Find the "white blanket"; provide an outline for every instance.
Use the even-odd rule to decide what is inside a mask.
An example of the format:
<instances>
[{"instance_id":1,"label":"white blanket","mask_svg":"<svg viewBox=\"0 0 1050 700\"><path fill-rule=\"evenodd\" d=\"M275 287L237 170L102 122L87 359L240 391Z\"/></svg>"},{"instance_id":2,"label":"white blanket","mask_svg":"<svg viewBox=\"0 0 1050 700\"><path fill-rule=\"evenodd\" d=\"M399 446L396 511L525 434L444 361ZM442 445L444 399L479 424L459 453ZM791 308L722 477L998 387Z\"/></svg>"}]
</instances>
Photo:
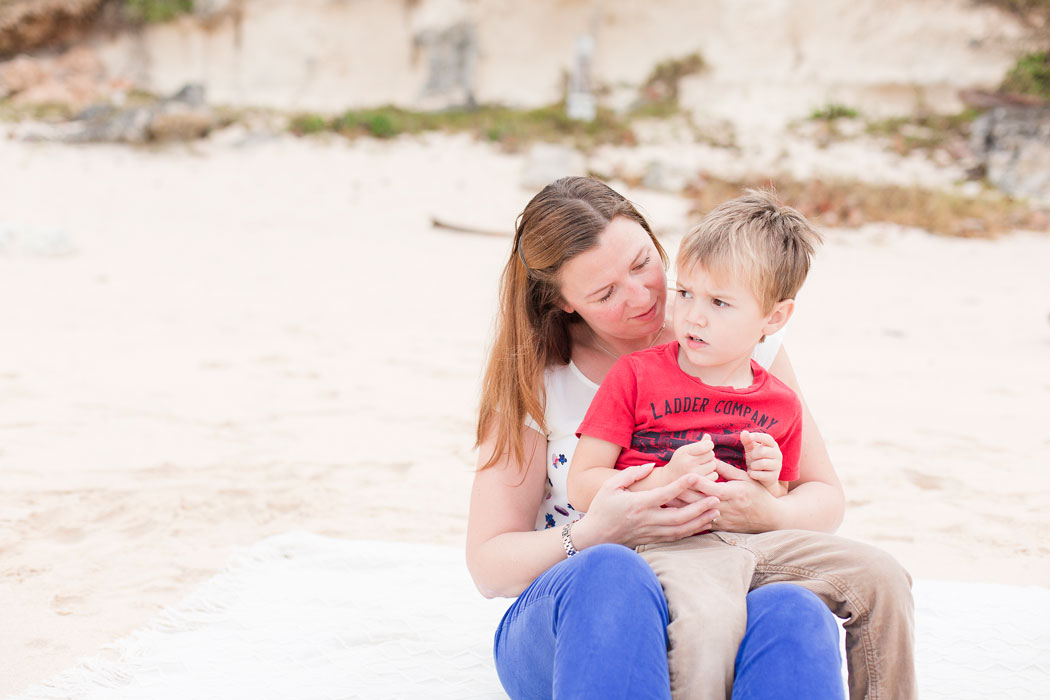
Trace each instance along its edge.
<instances>
[{"instance_id":1,"label":"white blanket","mask_svg":"<svg viewBox=\"0 0 1050 700\"><path fill-rule=\"evenodd\" d=\"M101 654L8 700L193 700L199 698L269 700L505 699L491 661L492 634L509 601L486 601L477 594L467 574L461 549L417 544L347 541L303 533L273 536L235 555L226 570L202 585L181 605L162 614L149 626L113 643ZM919 681L922 700L1024 700L1050 697L1050 590L1035 587L920 581L916 585Z\"/></svg>"}]
</instances>

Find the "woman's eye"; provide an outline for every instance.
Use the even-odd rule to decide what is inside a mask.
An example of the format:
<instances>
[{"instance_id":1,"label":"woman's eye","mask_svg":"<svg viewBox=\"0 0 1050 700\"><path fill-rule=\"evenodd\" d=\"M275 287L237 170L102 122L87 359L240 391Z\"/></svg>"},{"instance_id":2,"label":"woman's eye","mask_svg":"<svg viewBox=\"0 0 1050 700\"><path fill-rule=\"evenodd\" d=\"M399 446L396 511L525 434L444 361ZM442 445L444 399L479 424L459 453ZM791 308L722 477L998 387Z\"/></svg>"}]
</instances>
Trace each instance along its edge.
<instances>
[{"instance_id":1,"label":"woman's eye","mask_svg":"<svg viewBox=\"0 0 1050 700\"><path fill-rule=\"evenodd\" d=\"M604 296L599 299L599 303L604 303L610 299L614 291L614 287L610 287L608 291Z\"/></svg>"},{"instance_id":2,"label":"woman's eye","mask_svg":"<svg viewBox=\"0 0 1050 700\"><path fill-rule=\"evenodd\" d=\"M639 265L635 266L634 270L641 270L647 266L651 259L651 256L647 256Z\"/></svg>"}]
</instances>

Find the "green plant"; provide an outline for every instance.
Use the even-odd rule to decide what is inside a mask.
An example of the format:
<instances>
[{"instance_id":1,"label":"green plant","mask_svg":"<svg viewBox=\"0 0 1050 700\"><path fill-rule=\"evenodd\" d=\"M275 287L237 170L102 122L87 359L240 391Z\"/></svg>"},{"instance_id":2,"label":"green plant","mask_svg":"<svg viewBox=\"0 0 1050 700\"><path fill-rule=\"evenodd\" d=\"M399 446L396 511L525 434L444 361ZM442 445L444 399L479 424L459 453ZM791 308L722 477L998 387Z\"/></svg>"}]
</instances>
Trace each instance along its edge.
<instances>
[{"instance_id":1,"label":"green plant","mask_svg":"<svg viewBox=\"0 0 1050 700\"><path fill-rule=\"evenodd\" d=\"M661 62L654 67L640 89L640 98L629 113L629 118L665 118L677 113L679 108L680 81L685 77L699 72L706 68L706 63L700 53L693 53L682 57Z\"/></svg>"},{"instance_id":2,"label":"green plant","mask_svg":"<svg viewBox=\"0 0 1050 700\"><path fill-rule=\"evenodd\" d=\"M194 0L123 0L123 12L130 20L151 23L155 23L169 21L181 15L192 12L194 8Z\"/></svg>"},{"instance_id":3,"label":"green plant","mask_svg":"<svg viewBox=\"0 0 1050 700\"><path fill-rule=\"evenodd\" d=\"M852 119L858 117L858 113L855 109L836 103L830 103L821 108L816 109L812 112L810 118L814 120L832 121L842 118Z\"/></svg>"},{"instance_id":4,"label":"green plant","mask_svg":"<svg viewBox=\"0 0 1050 700\"><path fill-rule=\"evenodd\" d=\"M15 104L9 98L0 99L0 121L7 122L19 122L25 120L41 121L55 123L68 121L73 118L74 112L70 105L62 103L22 104Z\"/></svg>"},{"instance_id":5,"label":"green plant","mask_svg":"<svg viewBox=\"0 0 1050 700\"><path fill-rule=\"evenodd\" d=\"M665 93L669 99L677 100L679 92L679 84L682 78L699 72L705 68L706 64L702 56L698 53L693 53L682 57L661 62L655 66L643 85L643 89L657 89Z\"/></svg>"},{"instance_id":6,"label":"green plant","mask_svg":"<svg viewBox=\"0 0 1050 700\"><path fill-rule=\"evenodd\" d=\"M893 139L896 149L903 154L918 149L932 149L943 145L953 139L963 139L968 136L970 125L983 111L972 108L968 108L958 113L949 115L929 114L913 117L895 117L869 122L866 127L867 134Z\"/></svg>"},{"instance_id":7,"label":"green plant","mask_svg":"<svg viewBox=\"0 0 1050 700\"><path fill-rule=\"evenodd\" d=\"M293 117L290 123L290 129L298 135L314 134L328 130L330 126L328 121L324 117L314 114L304 114Z\"/></svg>"},{"instance_id":8,"label":"green plant","mask_svg":"<svg viewBox=\"0 0 1050 700\"><path fill-rule=\"evenodd\" d=\"M1010 70L1005 77L1001 87L1002 91L1032 95L1050 101L1050 51L1028 53L1021 57Z\"/></svg>"},{"instance_id":9,"label":"green plant","mask_svg":"<svg viewBox=\"0 0 1050 700\"><path fill-rule=\"evenodd\" d=\"M438 112L418 112L390 106L347 111L325 127L351 138L365 136L385 139L404 134L415 134L428 131L467 132L478 138L501 144L510 151L535 141L570 141L583 148L603 143L631 143L634 137L627 122L607 110L599 109L595 121L586 123L569 119L561 103L529 110L520 110L494 105L481 106L469 109L455 109ZM290 127L298 134L315 133L321 129L316 120L308 125L294 120Z\"/></svg>"}]
</instances>

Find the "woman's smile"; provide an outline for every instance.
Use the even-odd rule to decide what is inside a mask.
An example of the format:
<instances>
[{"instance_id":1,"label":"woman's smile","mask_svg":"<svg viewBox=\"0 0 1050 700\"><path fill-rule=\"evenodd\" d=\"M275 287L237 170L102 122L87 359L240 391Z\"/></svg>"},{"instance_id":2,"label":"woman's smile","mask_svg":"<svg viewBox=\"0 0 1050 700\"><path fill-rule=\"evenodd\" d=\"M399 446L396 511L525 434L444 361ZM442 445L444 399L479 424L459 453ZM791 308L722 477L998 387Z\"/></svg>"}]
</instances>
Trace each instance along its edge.
<instances>
[{"instance_id":1,"label":"woman's smile","mask_svg":"<svg viewBox=\"0 0 1050 700\"><path fill-rule=\"evenodd\" d=\"M657 301L645 312L636 316L631 317L632 321L647 322L655 318L659 310L659 301Z\"/></svg>"}]
</instances>

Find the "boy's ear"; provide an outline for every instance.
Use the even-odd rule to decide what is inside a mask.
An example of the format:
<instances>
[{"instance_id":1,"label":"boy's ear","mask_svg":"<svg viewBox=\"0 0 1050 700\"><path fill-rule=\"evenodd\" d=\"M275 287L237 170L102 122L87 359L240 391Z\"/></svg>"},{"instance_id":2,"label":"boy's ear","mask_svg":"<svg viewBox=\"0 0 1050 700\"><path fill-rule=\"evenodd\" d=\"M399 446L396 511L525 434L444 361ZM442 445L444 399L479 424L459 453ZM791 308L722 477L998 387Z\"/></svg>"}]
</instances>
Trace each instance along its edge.
<instances>
[{"instance_id":1,"label":"boy's ear","mask_svg":"<svg viewBox=\"0 0 1050 700\"><path fill-rule=\"evenodd\" d=\"M793 313L795 304L794 299L788 299L779 302L775 305L771 313L768 315L766 324L763 328L763 335L767 336L772 334L783 328L790 318Z\"/></svg>"}]
</instances>

